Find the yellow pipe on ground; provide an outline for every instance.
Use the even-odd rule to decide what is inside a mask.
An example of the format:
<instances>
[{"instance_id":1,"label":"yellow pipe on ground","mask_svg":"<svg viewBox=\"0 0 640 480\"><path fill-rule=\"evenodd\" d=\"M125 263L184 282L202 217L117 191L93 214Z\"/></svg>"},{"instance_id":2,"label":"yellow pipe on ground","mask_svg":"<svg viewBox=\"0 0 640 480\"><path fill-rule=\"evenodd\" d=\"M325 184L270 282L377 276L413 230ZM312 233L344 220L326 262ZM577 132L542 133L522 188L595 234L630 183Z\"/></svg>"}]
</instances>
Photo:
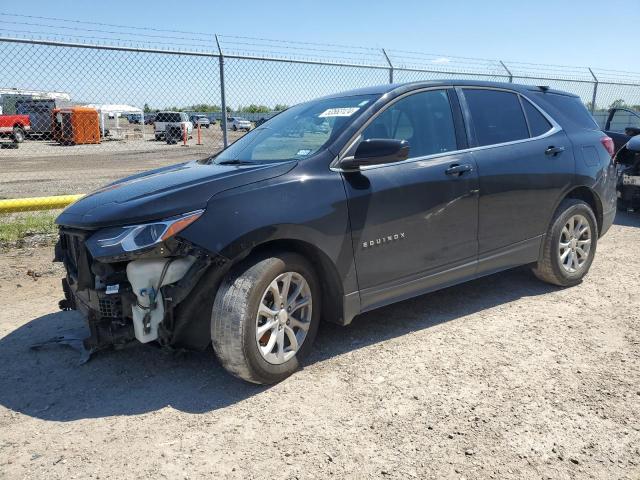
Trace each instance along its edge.
<instances>
[{"instance_id":1,"label":"yellow pipe on ground","mask_svg":"<svg viewBox=\"0 0 640 480\"><path fill-rule=\"evenodd\" d=\"M84 196L84 194L78 194L76 195L68 195L41 197L24 198L8 199L0 200L0 214L17 212L58 209L63 208L73 203Z\"/></svg>"}]
</instances>

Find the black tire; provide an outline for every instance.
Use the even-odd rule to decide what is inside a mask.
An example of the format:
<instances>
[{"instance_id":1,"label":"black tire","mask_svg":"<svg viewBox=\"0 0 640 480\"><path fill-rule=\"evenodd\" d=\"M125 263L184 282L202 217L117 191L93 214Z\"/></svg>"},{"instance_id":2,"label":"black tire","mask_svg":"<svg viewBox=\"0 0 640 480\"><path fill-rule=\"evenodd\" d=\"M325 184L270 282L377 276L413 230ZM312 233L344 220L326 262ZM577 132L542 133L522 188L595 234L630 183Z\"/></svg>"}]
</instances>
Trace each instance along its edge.
<instances>
[{"instance_id":1,"label":"black tire","mask_svg":"<svg viewBox=\"0 0 640 480\"><path fill-rule=\"evenodd\" d=\"M16 125L13 129L12 134L12 138L15 143L23 143L26 137L25 132L21 127L17 126Z\"/></svg>"},{"instance_id":2,"label":"black tire","mask_svg":"<svg viewBox=\"0 0 640 480\"><path fill-rule=\"evenodd\" d=\"M232 128L233 131L237 131L238 129L239 128L235 125L233 125Z\"/></svg>"},{"instance_id":3,"label":"black tire","mask_svg":"<svg viewBox=\"0 0 640 480\"><path fill-rule=\"evenodd\" d=\"M158 141L160 141L162 138L162 136L156 134L155 136L155 140Z\"/></svg>"},{"instance_id":4,"label":"black tire","mask_svg":"<svg viewBox=\"0 0 640 480\"><path fill-rule=\"evenodd\" d=\"M545 282L564 287L569 287L579 284L588 272L596 252L599 232L594 212L588 204L581 200L575 199L566 199L559 206L554 215L544 239L540 258L532 270L536 277ZM570 218L578 214L582 215L588 222L591 234L590 238L591 242L586 261L574 272L570 272L563 267L560 259L559 248L562 231Z\"/></svg>"},{"instance_id":5,"label":"black tire","mask_svg":"<svg viewBox=\"0 0 640 480\"><path fill-rule=\"evenodd\" d=\"M262 384L272 384L285 379L300 368L300 362L310 351L317 332L320 319L321 293L319 281L313 267L300 255L293 253L279 253L272 256L265 256L246 261L233 268L222 281L218 289L212 310L211 333L213 348L223 367L233 375L253 383ZM309 286L312 299L311 319L306 336L297 353L289 360L280 364L268 363L258 350L256 339L256 320L258 308L262 300L262 296L271 282L284 272L295 272L303 276Z\"/></svg>"}]
</instances>

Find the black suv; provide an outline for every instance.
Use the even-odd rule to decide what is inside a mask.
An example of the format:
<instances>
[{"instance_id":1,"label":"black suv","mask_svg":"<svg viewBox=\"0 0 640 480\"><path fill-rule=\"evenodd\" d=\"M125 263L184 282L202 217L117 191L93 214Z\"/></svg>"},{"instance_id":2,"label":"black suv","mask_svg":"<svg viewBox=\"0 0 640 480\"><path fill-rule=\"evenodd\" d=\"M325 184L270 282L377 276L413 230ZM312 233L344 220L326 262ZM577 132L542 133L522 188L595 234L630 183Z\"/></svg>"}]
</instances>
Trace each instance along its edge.
<instances>
[{"instance_id":1,"label":"black suv","mask_svg":"<svg viewBox=\"0 0 640 480\"><path fill-rule=\"evenodd\" d=\"M225 368L235 375L255 383L274 383L293 373L310 350L321 318L347 326L361 312L520 265L529 265L541 280L565 287L578 284L592 265L598 240L614 222L616 180L612 140L602 133L577 96L541 87L466 81L440 81L373 87L339 94L297 105L272 118L212 158L180 164L136 175L102 188L67 208L57 219L61 234L55 257L66 265L62 309L78 309L86 314L91 333L84 346L91 351L136 340L204 350L210 343Z\"/></svg>"}]
</instances>

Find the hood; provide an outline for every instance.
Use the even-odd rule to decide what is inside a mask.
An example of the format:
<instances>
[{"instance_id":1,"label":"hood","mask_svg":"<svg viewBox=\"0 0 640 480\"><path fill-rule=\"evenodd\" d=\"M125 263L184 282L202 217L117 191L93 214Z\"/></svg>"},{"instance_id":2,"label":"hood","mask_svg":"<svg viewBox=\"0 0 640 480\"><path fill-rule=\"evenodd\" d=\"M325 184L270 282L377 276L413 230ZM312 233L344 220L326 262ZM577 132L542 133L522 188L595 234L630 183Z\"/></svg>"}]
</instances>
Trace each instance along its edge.
<instances>
[{"instance_id":1,"label":"hood","mask_svg":"<svg viewBox=\"0 0 640 480\"><path fill-rule=\"evenodd\" d=\"M148 222L204 208L211 197L225 190L276 177L288 172L298 163L294 161L272 163L237 165L202 164L197 162L190 162L157 169L128 177L100 189L92 193L66 208L55 220L58 225L84 229L91 229Z\"/></svg>"}]
</instances>

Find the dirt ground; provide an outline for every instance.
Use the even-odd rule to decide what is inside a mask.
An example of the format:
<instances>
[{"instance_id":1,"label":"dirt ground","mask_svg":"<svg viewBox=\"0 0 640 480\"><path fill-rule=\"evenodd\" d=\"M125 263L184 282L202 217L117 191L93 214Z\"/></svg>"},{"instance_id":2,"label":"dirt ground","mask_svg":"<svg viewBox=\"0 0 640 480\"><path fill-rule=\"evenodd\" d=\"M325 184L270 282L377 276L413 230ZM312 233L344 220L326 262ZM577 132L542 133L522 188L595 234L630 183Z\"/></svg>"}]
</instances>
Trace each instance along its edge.
<instances>
[{"instance_id":1,"label":"dirt ground","mask_svg":"<svg viewBox=\"0 0 640 480\"><path fill-rule=\"evenodd\" d=\"M556 479L640 479L640 215L619 214L613 229L601 242L590 274L581 286L563 290L543 284L520 268L361 315L347 328L323 324L313 353L301 371L271 388L248 385L225 374L211 352L179 354L144 346L99 354L86 365L77 366L78 353L61 347L32 352L30 344L84 327L76 312L58 312L60 267L50 264L51 247L3 251L0 262L0 479L147 478L317 479L321 478Z\"/></svg>"},{"instance_id":2,"label":"dirt ground","mask_svg":"<svg viewBox=\"0 0 640 480\"><path fill-rule=\"evenodd\" d=\"M147 125L147 140L106 141L98 145L84 145L64 146L48 140L28 140L21 144L18 149L0 149L0 198L18 198L39 196L87 193L118 179L150 169L187 161L209 157L222 148L222 132L217 125L201 131L201 145L197 145L198 139L195 131L186 148L181 144L171 145L153 139L153 133ZM233 142L242 136L245 132L228 131L228 142Z\"/></svg>"}]
</instances>

